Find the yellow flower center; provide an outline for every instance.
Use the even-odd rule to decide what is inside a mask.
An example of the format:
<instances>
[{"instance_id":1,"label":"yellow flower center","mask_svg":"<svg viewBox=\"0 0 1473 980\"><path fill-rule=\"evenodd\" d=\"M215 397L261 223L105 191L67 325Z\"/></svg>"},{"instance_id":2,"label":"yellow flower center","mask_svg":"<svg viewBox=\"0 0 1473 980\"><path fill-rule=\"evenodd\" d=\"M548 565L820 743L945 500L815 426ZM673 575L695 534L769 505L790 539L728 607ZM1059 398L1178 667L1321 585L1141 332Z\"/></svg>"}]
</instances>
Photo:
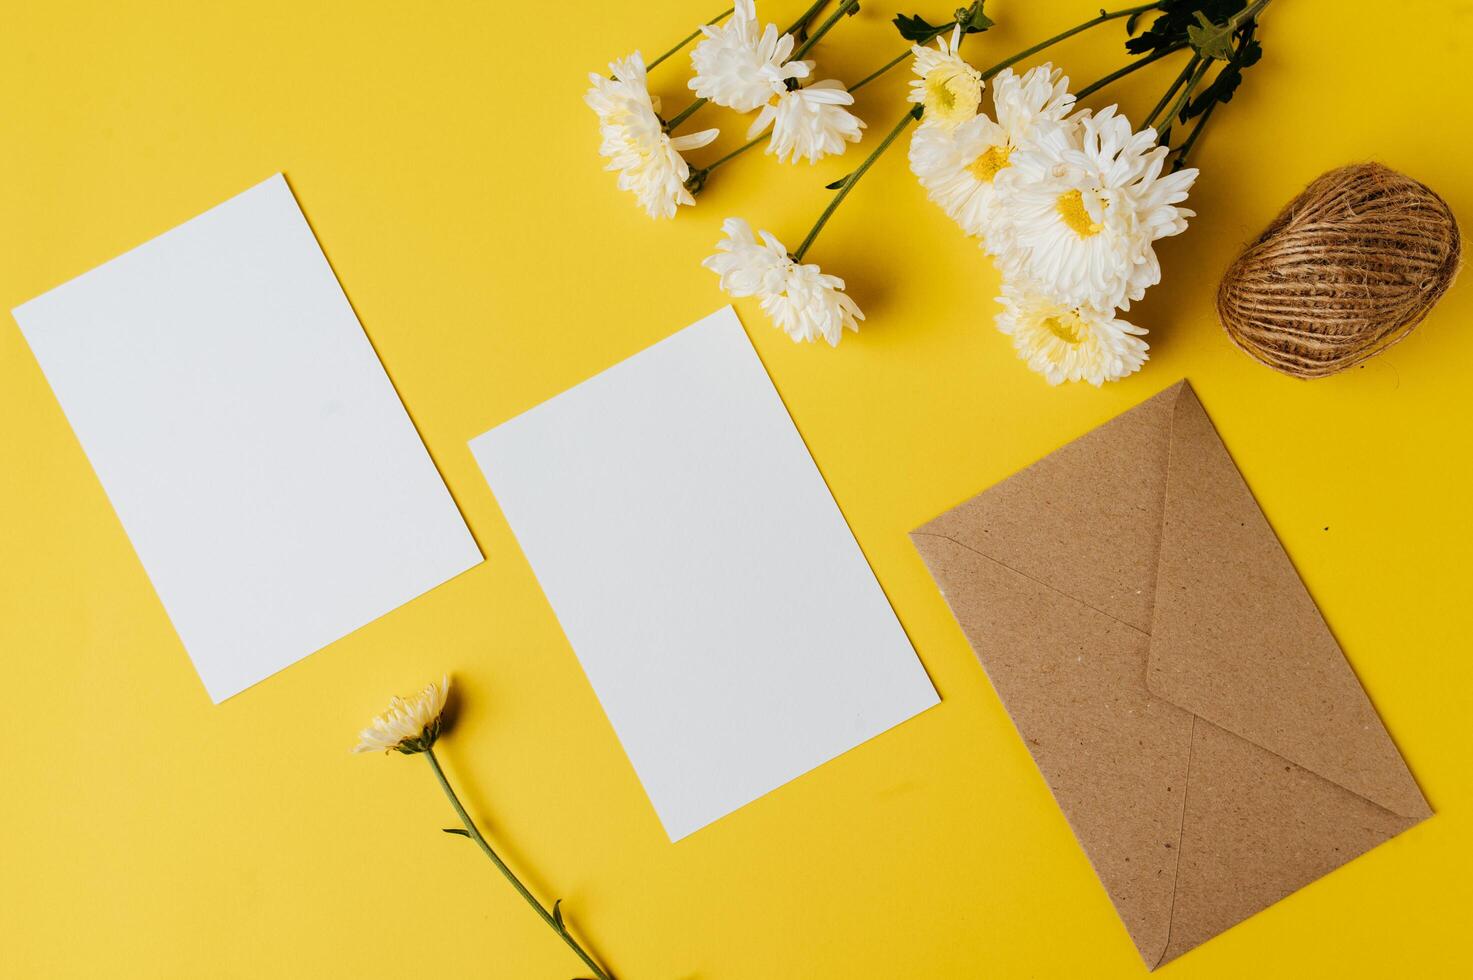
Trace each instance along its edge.
<instances>
[{"instance_id":1,"label":"yellow flower center","mask_svg":"<svg viewBox=\"0 0 1473 980\"><path fill-rule=\"evenodd\" d=\"M928 119L941 122L950 126L963 122L975 115L980 99L980 84L972 73L959 66L944 65L937 67L927 74L924 81L924 103Z\"/></svg>"},{"instance_id":2,"label":"yellow flower center","mask_svg":"<svg viewBox=\"0 0 1473 980\"><path fill-rule=\"evenodd\" d=\"M1097 234L1102 230L1102 225L1094 221L1085 207L1082 192L1076 189L1067 191L1058 198L1056 208L1066 225L1081 238L1087 238Z\"/></svg>"},{"instance_id":3,"label":"yellow flower center","mask_svg":"<svg viewBox=\"0 0 1473 980\"><path fill-rule=\"evenodd\" d=\"M1076 314L1070 314L1066 319L1056 316L1050 316L1043 320L1041 326L1062 341L1071 345L1077 345L1085 339L1086 328L1080 317Z\"/></svg>"},{"instance_id":4,"label":"yellow flower center","mask_svg":"<svg viewBox=\"0 0 1473 980\"><path fill-rule=\"evenodd\" d=\"M927 93L932 102L932 108L942 113L949 113L956 107L956 95L948 83L949 79L938 75L927 79L926 83Z\"/></svg>"},{"instance_id":5,"label":"yellow flower center","mask_svg":"<svg viewBox=\"0 0 1473 980\"><path fill-rule=\"evenodd\" d=\"M991 146L968 166L968 171L982 183L992 183L999 171L1010 165L1011 147L1006 145Z\"/></svg>"}]
</instances>

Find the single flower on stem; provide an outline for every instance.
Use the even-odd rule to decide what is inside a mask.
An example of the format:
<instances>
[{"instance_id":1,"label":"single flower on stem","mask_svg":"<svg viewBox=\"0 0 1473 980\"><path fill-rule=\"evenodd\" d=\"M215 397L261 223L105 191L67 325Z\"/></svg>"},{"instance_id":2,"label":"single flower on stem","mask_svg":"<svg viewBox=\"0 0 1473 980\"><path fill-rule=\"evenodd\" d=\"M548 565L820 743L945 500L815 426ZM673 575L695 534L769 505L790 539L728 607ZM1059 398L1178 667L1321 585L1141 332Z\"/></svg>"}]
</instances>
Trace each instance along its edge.
<instances>
[{"instance_id":1,"label":"single flower on stem","mask_svg":"<svg viewBox=\"0 0 1473 980\"><path fill-rule=\"evenodd\" d=\"M813 342L821 337L832 346L837 346L845 328L856 332L863 315L858 306L844 291L844 280L823 273L817 265L799 263L770 232L760 231L760 241L746 221L739 218L728 218L723 224L724 238L716 245L718 253L703 260L702 265L720 276L721 288L734 297L757 296L764 312L795 341Z\"/></svg>"},{"instance_id":2,"label":"single flower on stem","mask_svg":"<svg viewBox=\"0 0 1473 980\"><path fill-rule=\"evenodd\" d=\"M1137 371L1148 358L1146 342L1141 339L1146 331L1103 310L1057 302L1030 285L1005 282L1000 302L1005 309L995 317L998 330L1011 337L1021 359L1054 386L1067 381L1085 381L1097 387L1108 381L1119 380Z\"/></svg>"},{"instance_id":3,"label":"single flower on stem","mask_svg":"<svg viewBox=\"0 0 1473 980\"><path fill-rule=\"evenodd\" d=\"M527 903L579 958L598 980L613 980L612 976L581 946L569 930L558 900L549 910L536 899L487 841L455 793L433 750L443 728L443 714L450 686L447 674L439 684L432 683L417 695L407 698L393 697L386 711L375 719L360 733L359 742L352 750L356 753L379 751L424 756L462 824L462 828L447 829L447 833L466 837L474 841Z\"/></svg>"},{"instance_id":4,"label":"single flower on stem","mask_svg":"<svg viewBox=\"0 0 1473 980\"><path fill-rule=\"evenodd\" d=\"M679 205L694 205L694 198L685 185L691 171L681 152L709 145L720 133L715 129L673 138L667 133L659 117L660 100L649 93L644 63L639 51L629 57L611 63L612 78L591 73L585 101L599 118L602 141L599 151L608 161L604 169L618 172L618 188L633 192L651 218L672 218Z\"/></svg>"}]
</instances>

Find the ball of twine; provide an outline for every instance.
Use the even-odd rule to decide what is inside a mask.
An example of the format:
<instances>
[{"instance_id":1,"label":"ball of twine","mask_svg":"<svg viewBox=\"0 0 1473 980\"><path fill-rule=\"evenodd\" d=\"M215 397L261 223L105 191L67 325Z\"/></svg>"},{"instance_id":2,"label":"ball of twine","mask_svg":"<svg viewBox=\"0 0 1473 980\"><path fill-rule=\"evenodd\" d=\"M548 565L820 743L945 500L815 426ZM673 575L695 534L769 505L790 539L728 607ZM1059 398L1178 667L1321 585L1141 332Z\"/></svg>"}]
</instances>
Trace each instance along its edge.
<instances>
[{"instance_id":1,"label":"ball of twine","mask_svg":"<svg viewBox=\"0 0 1473 980\"><path fill-rule=\"evenodd\" d=\"M1363 163L1332 170L1311 183L1236 260L1224 276L1217 297L1218 315L1231 338L1244 351L1275 370L1303 379L1329 376L1379 353L1404 338L1423 319L1455 279L1461 261L1461 242L1457 224L1445 201L1422 183L1376 163Z\"/></svg>"}]
</instances>

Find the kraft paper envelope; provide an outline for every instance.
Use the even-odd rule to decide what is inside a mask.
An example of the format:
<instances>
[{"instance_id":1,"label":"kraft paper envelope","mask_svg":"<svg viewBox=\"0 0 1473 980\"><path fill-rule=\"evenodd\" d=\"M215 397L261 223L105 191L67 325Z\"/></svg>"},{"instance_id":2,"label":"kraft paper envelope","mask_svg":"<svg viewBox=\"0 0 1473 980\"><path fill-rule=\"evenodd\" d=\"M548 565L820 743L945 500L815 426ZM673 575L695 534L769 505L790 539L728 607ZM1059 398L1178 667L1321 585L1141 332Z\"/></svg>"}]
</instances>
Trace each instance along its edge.
<instances>
[{"instance_id":1,"label":"kraft paper envelope","mask_svg":"<svg viewBox=\"0 0 1473 980\"><path fill-rule=\"evenodd\" d=\"M913 532L912 538L980 660L1149 968L1170 960L1431 815L1428 804L1191 388L1183 381Z\"/></svg>"}]
</instances>

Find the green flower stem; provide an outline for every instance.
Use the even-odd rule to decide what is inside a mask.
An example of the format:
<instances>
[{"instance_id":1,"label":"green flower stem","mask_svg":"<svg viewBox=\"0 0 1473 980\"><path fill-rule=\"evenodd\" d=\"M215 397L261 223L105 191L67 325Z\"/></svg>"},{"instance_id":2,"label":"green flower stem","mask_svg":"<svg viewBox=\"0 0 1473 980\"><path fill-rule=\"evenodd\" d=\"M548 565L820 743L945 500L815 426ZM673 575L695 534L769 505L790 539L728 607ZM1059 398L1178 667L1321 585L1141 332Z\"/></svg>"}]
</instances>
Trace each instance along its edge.
<instances>
[{"instance_id":1,"label":"green flower stem","mask_svg":"<svg viewBox=\"0 0 1473 980\"><path fill-rule=\"evenodd\" d=\"M857 11L859 6L859 0L842 0L838 8L826 19L819 26L808 38L799 45L788 60L789 62L801 60L806 53L844 17Z\"/></svg>"},{"instance_id":2,"label":"green flower stem","mask_svg":"<svg viewBox=\"0 0 1473 980\"><path fill-rule=\"evenodd\" d=\"M705 167L700 169L706 174L741 154L747 150L771 138L771 128L762 134L741 145Z\"/></svg>"},{"instance_id":3,"label":"green flower stem","mask_svg":"<svg viewBox=\"0 0 1473 980\"><path fill-rule=\"evenodd\" d=\"M805 31L810 22L830 0L816 0L811 5L784 33L792 35L796 38L800 31Z\"/></svg>"},{"instance_id":4,"label":"green flower stem","mask_svg":"<svg viewBox=\"0 0 1473 980\"><path fill-rule=\"evenodd\" d=\"M572 950L593 973L598 980L612 980L611 976L585 951L554 915L541 905L485 839L455 793L435 755L432 748L426 748L424 754L441 786L461 821L467 834L475 841L522 897L544 921Z\"/></svg>"},{"instance_id":5,"label":"green flower stem","mask_svg":"<svg viewBox=\"0 0 1473 980\"><path fill-rule=\"evenodd\" d=\"M910 124L919 118L919 106L907 112L873 152L862 162L858 168L845 179L835 195L792 256L795 261L801 261L821 230L845 198L868 170Z\"/></svg>"},{"instance_id":6,"label":"green flower stem","mask_svg":"<svg viewBox=\"0 0 1473 980\"><path fill-rule=\"evenodd\" d=\"M1156 50L1150 55L1133 59L1131 63L1103 77L1079 90L1075 95L1076 101L1082 101L1095 92L1159 59L1183 49L1186 45L1178 44Z\"/></svg>"},{"instance_id":7,"label":"green flower stem","mask_svg":"<svg viewBox=\"0 0 1473 980\"><path fill-rule=\"evenodd\" d=\"M982 80L989 80L1003 70L1036 54L1057 43L1100 24L1123 17L1127 17L1146 12L1160 7L1160 0L1159 1L1114 11L1103 11L1097 16L1049 38L982 72Z\"/></svg>"},{"instance_id":8,"label":"green flower stem","mask_svg":"<svg viewBox=\"0 0 1473 980\"><path fill-rule=\"evenodd\" d=\"M1270 0L1256 0L1252 4L1232 17L1229 22L1229 30L1236 30L1248 21L1255 20L1260 12L1266 7Z\"/></svg>"},{"instance_id":9,"label":"green flower stem","mask_svg":"<svg viewBox=\"0 0 1473 980\"><path fill-rule=\"evenodd\" d=\"M852 92L866 85L870 82L880 77L904 61L911 56L911 52L907 50L849 87L849 91ZM938 34L932 34L928 40L933 39ZM954 25L947 25L948 28Z\"/></svg>"},{"instance_id":10,"label":"green flower stem","mask_svg":"<svg viewBox=\"0 0 1473 980\"><path fill-rule=\"evenodd\" d=\"M709 99L701 98L692 102L663 125L664 131L670 133L697 111L708 103ZM817 0L783 33L792 34L804 29L812 18L827 4L828 0ZM834 25L830 22L825 22L787 61L796 60L811 44L815 42ZM858 0L845 0L845 6L851 5L857 8ZM829 20L836 23L838 17L838 13ZM681 47L696 35L681 43ZM661 60L674 52L663 55Z\"/></svg>"},{"instance_id":11,"label":"green flower stem","mask_svg":"<svg viewBox=\"0 0 1473 980\"><path fill-rule=\"evenodd\" d=\"M1193 75L1202 59L1201 55L1194 53L1188 62L1145 119L1141 128L1149 128L1153 127L1163 109L1169 104L1179 88Z\"/></svg>"},{"instance_id":12,"label":"green flower stem","mask_svg":"<svg viewBox=\"0 0 1473 980\"><path fill-rule=\"evenodd\" d=\"M1158 131L1161 142L1167 142L1172 128L1177 121L1178 116L1185 108L1196 87L1205 75L1213 59L1207 58L1201 58L1195 69L1165 115L1161 119L1162 124Z\"/></svg>"},{"instance_id":13,"label":"green flower stem","mask_svg":"<svg viewBox=\"0 0 1473 980\"><path fill-rule=\"evenodd\" d=\"M1212 114L1220 103L1218 99L1213 99L1204 109L1191 131L1181 145L1175 149L1176 159L1173 166L1176 171L1184 167L1191 152ZM1245 54L1251 33L1238 38L1230 60L1224 70L1239 67ZM1256 11L1261 9L1268 1L1264 0L1255 6Z\"/></svg>"},{"instance_id":14,"label":"green flower stem","mask_svg":"<svg viewBox=\"0 0 1473 980\"><path fill-rule=\"evenodd\" d=\"M912 51L908 49L848 88L850 92L856 91L883 75L913 55ZM951 21L937 28L926 37L914 43L919 46L924 46L945 32L954 28L957 22Z\"/></svg>"},{"instance_id":15,"label":"green flower stem","mask_svg":"<svg viewBox=\"0 0 1473 980\"><path fill-rule=\"evenodd\" d=\"M1173 170L1179 170L1184 167L1204 128L1220 103L1217 99L1213 99L1203 110L1186 139L1173 152L1177 155L1173 165ZM1230 19L1229 29L1234 32L1242 28L1245 23L1256 23L1257 15L1268 5L1269 0L1258 0ZM1240 67L1252 30L1238 37L1231 57L1223 70Z\"/></svg>"},{"instance_id":16,"label":"green flower stem","mask_svg":"<svg viewBox=\"0 0 1473 980\"><path fill-rule=\"evenodd\" d=\"M707 104L709 100L705 98L701 98L692 102L668 121L664 123L663 129L667 134L672 132L687 119L703 106Z\"/></svg>"},{"instance_id":17,"label":"green flower stem","mask_svg":"<svg viewBox=\"0 0 1473 980\"><path fill-rule=\"evenodd\" d=\"M670 49L646 65L646 70L651 70L677 53L688 44L701 35L703 31L699 28L680 41ZM734 8L729 8L708 21L703 26L719 24L723 20L734 12Z\"/></svg>"},{"instance_id":18,"label":"green flower stem","mask_svg":"<svg viewBox=\"0 0 1473 980\"><path fill-rule=\"evenodd\" d=\"M1201 132L1215 109L1220 103L1214 99L1205 109L1185 141L1176 149L1177 157L1173 165L1173 170L1178 170L1184 167L1187 159Z\"/></svg>"}]
</instances>

